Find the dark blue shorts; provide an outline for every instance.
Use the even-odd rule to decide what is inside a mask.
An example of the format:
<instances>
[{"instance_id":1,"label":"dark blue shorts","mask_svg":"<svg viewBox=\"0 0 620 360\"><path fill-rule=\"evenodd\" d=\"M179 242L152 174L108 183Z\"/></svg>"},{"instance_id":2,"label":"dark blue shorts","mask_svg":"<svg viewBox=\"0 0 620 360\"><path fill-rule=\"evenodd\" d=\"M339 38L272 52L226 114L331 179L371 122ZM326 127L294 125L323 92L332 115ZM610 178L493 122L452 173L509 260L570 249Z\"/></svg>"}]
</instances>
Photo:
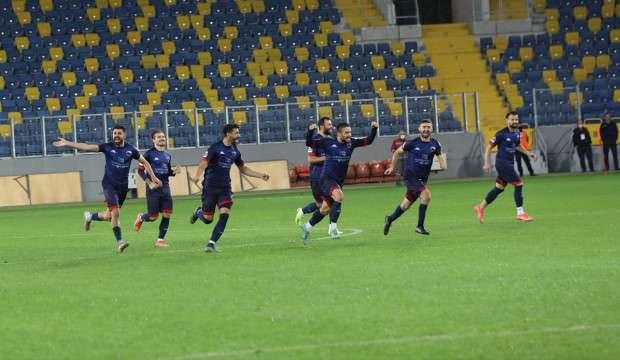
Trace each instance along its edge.
<instances>
[{"instance_id":1,"label":"dark blue shorts","mask_svg":"<svg viewBox=\"0 0 620 360\"><path fill-rule=\"evenodd\" d=\"M522 182L514 167L514 164L509 162L503 161L496 161L495 168L496 166L497 174L496 182L504 186L508 184L516 185L520 185Z\"/></svg>"},{"instance_id":2,"label":"dark blue shorts","mask_svg":"<svg viewBox=\"0 0 620 360\"><path fill-rule=\"evenodd\" d=\"M121 208L125 200L128 191L128 187L122 187L114 186L106 184L102 184L105 201L107 208L111 210Z\"/></svg>"},{"instance_id":3,"label":"dark blue shorts","mask_svg":"<svg viewBox=\"0 0 620 360\"><path fill-rule=\"evenodd\" d=\"M426 179L405 179L405 182L407 190L405 196L409 201L414 202L416 201L422 191L423 192L426 188Z\"/></svg>"},{"instance_id":4,"label":"dark blue shorts","mask_svg":"<svg viewBox=\"0 0 620 360\"><path fill-rule=\"evenodd\" d=\"M216 206L220 208L231 208L233 204L232 196L232 192L230 188L203 188L202 195L202 207L203 215L213 215L215 210Z\"/></svg>"},{"instance_id":5,"label":"dark blue shorts","mask_svg":"<svg viewBox=\"0 0 620 360\"><path fill-rule=\"evenodd\" d=\"M157 216L159 213L172 214L173 204L171 193L169 188L165 189L158 189L153 191L147 190L146 198L147 200L147 208L149 216Z\"/></svg>"},{"instance_id":6,"label":"dark blue shorts","mask_svg":"<svg viewBox=\"0 0 620 360\"><path fill-rule=\"evenodd\" d=\"M331 196L333 191L337 189L341 189L341 184L334 180L328 177L320 179L320 188L321 192L322 200L327 202L330 207L334 201Z\"/></svg>"},{"instance_id":7,"label":"dark blue shorts","mask_svg":"<svg viewBox=\"0 0 620 360\"><path fill-rule=\"evenodd\" d=\"M320 180L310 180L310 185L312 193L314 199L317 204L321 204L323 202L323 198L320 184Z\"/></svg>"}]
</instances>

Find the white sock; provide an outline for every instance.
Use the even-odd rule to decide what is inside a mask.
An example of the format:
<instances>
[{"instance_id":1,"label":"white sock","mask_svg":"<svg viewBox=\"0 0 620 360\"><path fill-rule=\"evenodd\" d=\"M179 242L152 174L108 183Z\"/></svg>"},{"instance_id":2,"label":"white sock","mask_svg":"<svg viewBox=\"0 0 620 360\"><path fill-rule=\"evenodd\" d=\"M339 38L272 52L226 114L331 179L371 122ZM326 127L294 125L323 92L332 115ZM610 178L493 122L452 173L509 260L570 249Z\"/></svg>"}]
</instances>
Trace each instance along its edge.
<instances>
[{"instance_id":1,"label":"white sock","mask_svg":"<svg viewBox=\"0 0 620 360\"><path fill-rule=\"evenodd\" d=\"M520 215L524 214L524 210L523 207L518 207L516 208L517 210L517 215Z\"/></svg>"},{"instance_id":2,"label":"white sock","mask_svg":"<svg viewBox=\"0 0 620 360\"><path fill-rule=\"evenodd\" d=\"M337 223L330 223L329 228L330 232L331 231L335 229L337 230Z\"/></svg>"},{"instance_id":3,"label":"white sock","mask_svg":"<svg viewBox=\"0 0 620 360\"><path fill-rule=\"evenodd\" d=\"M305 231L310 232L313 228L313 226L308 222L303 225L303 226L305 230Z\"/></svg>"}]
</instances>

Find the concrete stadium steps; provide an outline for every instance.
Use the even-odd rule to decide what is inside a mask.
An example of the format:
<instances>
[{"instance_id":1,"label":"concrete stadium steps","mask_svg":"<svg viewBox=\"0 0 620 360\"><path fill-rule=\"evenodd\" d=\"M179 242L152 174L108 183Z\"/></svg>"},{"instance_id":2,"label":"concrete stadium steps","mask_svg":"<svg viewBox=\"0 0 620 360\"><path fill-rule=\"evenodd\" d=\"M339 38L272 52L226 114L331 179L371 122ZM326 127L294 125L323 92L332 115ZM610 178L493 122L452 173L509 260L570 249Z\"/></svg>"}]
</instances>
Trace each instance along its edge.
<instances>
[{"instance_id":1,"label":"concrete stadium steps","mask_svg":"<svg viewBox=\"0 0 620 360\"><path fill-rule=\"evenodd\" d=\"M336 0L335 3L336 8L338 8L342 14L346 23L351 29L356 30L362 27L385 26L388 24L379 10L375 5L374 0Z\"/></svg>"},{"instance_id":2,"label":"concrete stadium steps","mask_svg":"<svg viewBox=\"0 0 620 360\"><path fill-rule=\"evenodd\" d=\"M440 80L442 85L441 91L448 94L462 92L479 92L480 124L486 135L485 129L498 129L504 126L504 115L508 111L498 91L476 44L475 39L471 34L466 24L451 24L424 25L422 31L425 47L437 71L437 76ZM475 130L475 112L473 96L468 102L467 110L469 121L468 126L469 130ZM464 117L457 115L462 114L462 98L451 95L450 100L457 116L461 121Z\"/></svg>"}]
</instances>

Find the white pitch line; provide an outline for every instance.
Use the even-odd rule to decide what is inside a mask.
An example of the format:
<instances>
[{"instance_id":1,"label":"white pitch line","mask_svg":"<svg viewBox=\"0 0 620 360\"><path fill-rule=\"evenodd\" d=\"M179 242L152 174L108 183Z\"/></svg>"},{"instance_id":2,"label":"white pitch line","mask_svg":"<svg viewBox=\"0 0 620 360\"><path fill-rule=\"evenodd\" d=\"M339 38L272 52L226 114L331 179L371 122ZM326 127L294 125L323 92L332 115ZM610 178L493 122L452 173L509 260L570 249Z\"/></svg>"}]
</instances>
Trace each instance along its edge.
<instances>
[{"instance_id":1,"label":"white pitch line","mask_svg":"<svg viewBox=\"0 0 620 360\"><path fill-rule=\"evenodd\" d=\"M232 351L210 352L189 354L171 358L163 358L167 360L189 360L224 357L235 357L258 354L269 353L291 353L318 349L331 348L359 347L371 345L383 345L398 344L414 342L428 342L451 341L470 338L491 337L499 338L506 337L514 337L526 335L534 335L552 333L561 333L582 332L594 330L604 330L608 329L615 330L620 329L620 324L600 324L596 325L577 325L564 328L546 328L523 330L509 330L493 332L458 334L440 334L426 335L398 338L375 339L360 341L355 341L289 346L265 348L258 348Z\"/></svg>"}]
</instances>

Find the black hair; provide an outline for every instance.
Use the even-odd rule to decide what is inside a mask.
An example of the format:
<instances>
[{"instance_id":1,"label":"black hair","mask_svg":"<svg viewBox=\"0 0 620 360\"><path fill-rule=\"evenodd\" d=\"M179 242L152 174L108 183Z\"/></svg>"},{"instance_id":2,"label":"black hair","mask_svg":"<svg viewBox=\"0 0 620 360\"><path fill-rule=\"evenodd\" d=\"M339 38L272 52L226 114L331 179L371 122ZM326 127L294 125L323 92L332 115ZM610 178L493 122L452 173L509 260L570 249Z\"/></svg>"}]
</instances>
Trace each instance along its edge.
<instances>
[{"instance_id":1,"label":"black hair","mask_svg":"<svg viewBox=\"0 0 620 360\"><path fill-rule=\"evenodd\" d=\"M338 133L339 132L344 128L349 127L350 127L350 124L346 122L342 122L338 124L336 128Z\"/></svg>"},{"instance_id":2,"label":"black hair","mask_svg":"<svg viewBox=\"0 0 620 360\"><path fill-rule=\"evenodd\" d=\"M126 133L126 128L122 125L116 125L111 129L114 130L121 130Z\"/></svg>"},{"instance_id":3,"label":"black hair","mask_svg":"<svg viewBox=\"0 0 620 360\"><path fill-rule=\"evenodd\" d=\"M319 127L324 126L325 121L329 121L332 120L328 117L326 116L319 118L318 125Z\"/></svg>"},{"instance_id":4,"label":"black hair","mask_svg":"<svg viewBox=\"0 0 620 360\"><path fill-rule=\"evenodd\" d=\"M511 111L509 112L505 115L505 119L509 119L507 118L512 115L517 116L518 116L518 113L515 111Z\"/></svg>"},{"instance_id":5,"label":"black hair","mask_svg":"<svg viewBox=\"0 0 620 360\"><path fill-rule=\"evenodd\" d=\"M239 129L239 125L233 123L233 124L225 124L222 130L223 135L225 136L230 133L235 129Z\"/></svg>"},{"instance_id":6,"label":"black hair","mask_svg":"<svg viewBox=\"0 0 620 360\"><path fill-rule=\"evenodd\" d=\"M165 133L160 129L156 129L152 131L150 135L152 140L153 138L154 140L155 135L159 133Z\"/></svg>"},{"instance_id":7,"label":"black hair","mask_svg":"<svg viewBox=\"0 0 620 360\"><path fill-rule=\"evenodd\" d=\"M432 123L430 119L423 119L419 122L422 124L427 123L432 125Z\"/></svg>"}]
</instances>

